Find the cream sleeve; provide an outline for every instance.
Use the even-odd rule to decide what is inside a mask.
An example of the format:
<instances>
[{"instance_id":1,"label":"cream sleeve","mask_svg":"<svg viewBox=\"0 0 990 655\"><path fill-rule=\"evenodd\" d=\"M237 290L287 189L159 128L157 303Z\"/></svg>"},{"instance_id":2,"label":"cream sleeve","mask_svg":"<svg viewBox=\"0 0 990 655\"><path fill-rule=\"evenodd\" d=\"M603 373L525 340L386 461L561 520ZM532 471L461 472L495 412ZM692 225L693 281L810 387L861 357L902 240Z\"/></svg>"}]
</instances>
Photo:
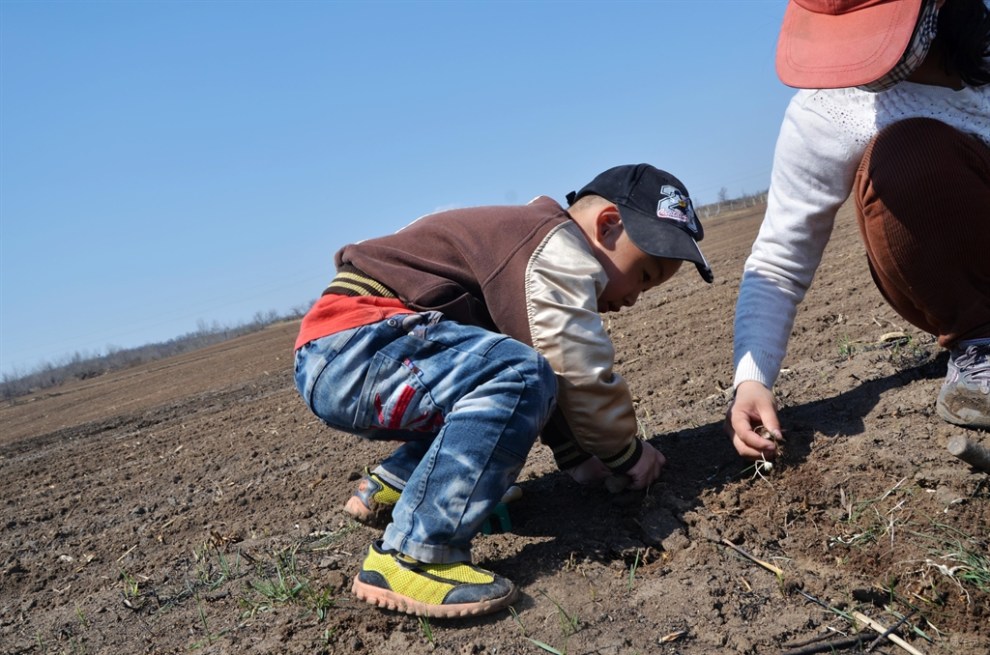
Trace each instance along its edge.
<instances>
[{"instance_id":1,"label":"cream sleeve","mask_svg":"<svg viewBox=\"0 0 990 655\"><path fill-rule=\"evenodd\" d=\"M779 373L798 306L810 286L830 237L837 209L848 197L865 144L858 141L832 117L846 96L812 91L800 91L787 108L776 145L766 214L745 266L734 318L734 346L735 386L746 380L755 380L771 388ZM858 115L855 106L843 107L851 115Z\"/></svg>"},{"instance_id":2,"label":"cream sleeve","mask_svg":"<svg viewBox=\"0 0 990 655\"><path fill-rule=\"evenodd\" d=\"M568 221L550 233L530 260L526 278L526 300L529 326L534 346L550 363L558 378L558 404L578 444L586 451L597 456L613 468L619 468L635 453L637 426L631 395L623 378L613 371L614 347L597 310L597 299L607 283L607 277L576 224Z\"/></svg>"}]
</instances>

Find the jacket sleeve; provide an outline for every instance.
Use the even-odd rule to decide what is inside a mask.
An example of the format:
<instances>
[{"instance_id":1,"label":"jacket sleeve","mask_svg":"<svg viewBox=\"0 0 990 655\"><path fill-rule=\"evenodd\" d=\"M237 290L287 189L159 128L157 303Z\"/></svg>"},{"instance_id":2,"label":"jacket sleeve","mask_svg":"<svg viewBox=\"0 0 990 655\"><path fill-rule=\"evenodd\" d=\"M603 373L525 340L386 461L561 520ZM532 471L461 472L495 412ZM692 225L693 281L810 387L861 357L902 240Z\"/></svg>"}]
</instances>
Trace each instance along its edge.
<instances>
[{"instance_id":1,"label":"jacket sleeve","mask_svg":"<svg viewBox=\"0 0 990 655\"><path fill-rule=\"evenodd\" d=\"M568 221L552 231L530 259L526 276L527 315L534 348L548 360L558 378L558 405L564 430L569 429L577 446L577 451L595 455L615 472L624 472L635 464L641 451L632 399L625 381L613 371L614 349L597 310L597 298L607 282L606 276L576 224Z\"/></svg>"},{"instance_id":2,"label":"jacket sleeve","mask_svg":"<svg viewBox=\"0 0 990 655\"><path fill-rule=\"evenodd\" d=\"M848 96L819 91L799 91L786 110L776 145L766 214L745 266L734 320L734 346L735 386L746 380L757 380L769 388L774 384L779 373L798 306L809 288L831 234L836 213L849 194L865 145L853 138L830 118L829 107L836 108ZM855 107L842 107L847 115L854 115Z\"/></svg>"}]
</instances>

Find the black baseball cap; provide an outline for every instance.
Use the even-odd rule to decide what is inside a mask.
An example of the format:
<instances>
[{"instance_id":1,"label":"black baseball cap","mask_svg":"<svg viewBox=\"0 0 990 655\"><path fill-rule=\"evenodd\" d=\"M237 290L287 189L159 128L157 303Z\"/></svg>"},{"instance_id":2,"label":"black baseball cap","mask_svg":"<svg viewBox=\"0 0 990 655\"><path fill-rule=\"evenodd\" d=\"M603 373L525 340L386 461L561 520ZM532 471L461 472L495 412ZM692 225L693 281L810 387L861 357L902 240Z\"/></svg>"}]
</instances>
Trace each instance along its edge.
<instances>
[{"instance_id":1,"label":"black baseball cap","mask_svg":"<svg viewBox=\"0 0 990 655\"><path fill-rule=\"evenodd\" d=\"M684 184L671 174L644 163L636 165L624 165L611 168L601 173L579 191L567 194L567 202L571 205L585 195L597 195L617 205L625 229L636 247L653 256L694 262L703 279L710 284L715 278L697 242L703 240L704 232Z\"/></svg>"}]
</instances>

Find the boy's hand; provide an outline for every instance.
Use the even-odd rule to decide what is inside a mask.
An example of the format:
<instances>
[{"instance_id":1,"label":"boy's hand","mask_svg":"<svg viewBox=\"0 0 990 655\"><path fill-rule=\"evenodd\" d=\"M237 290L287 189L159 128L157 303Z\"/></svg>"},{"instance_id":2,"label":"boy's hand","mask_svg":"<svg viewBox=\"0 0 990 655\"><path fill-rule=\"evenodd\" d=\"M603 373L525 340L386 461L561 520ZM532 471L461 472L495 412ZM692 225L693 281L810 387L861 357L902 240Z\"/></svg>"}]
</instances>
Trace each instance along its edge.
<instances>
[{"instance_id":1,"label":"boy's hand","mask_svg":"<svg viewBox=\"0 0 990 655\"><path fill-rule=\"evenodd\" d=\"M772 391L757 381L744 381L737 387L735 397L727 412L725 431L732 439L737 452L743 457L750 460L764 459L771 460L777 456L776 446L774 442L759 435L754 429L762 425L779 440L781 433Z\"/></svg>"},{"instance_id":2,"label":"boy's hand","mask_svg":"<svg viewBox=\"0 0 990 655\"><path fill-rule=\"evenodd\" d=\"M601 483L604 479L611 475L611 471L596 457L591 457L576 466L565 470L574 480L583 485L593 485Z\"/></svg>"},{"instance_id":3,"label":"boy's hand","mask_svg":"<svg viewBox=\"0 0 990 655\"><path fill-rule=\"evenodd\" d=\"M635 489L644 489L658 477L666 461L662 453L647 442L643 442L643 447L641 456L637 463L625 474L630 478L631 482L628 488Z\"/></svg>"}]
</instances>

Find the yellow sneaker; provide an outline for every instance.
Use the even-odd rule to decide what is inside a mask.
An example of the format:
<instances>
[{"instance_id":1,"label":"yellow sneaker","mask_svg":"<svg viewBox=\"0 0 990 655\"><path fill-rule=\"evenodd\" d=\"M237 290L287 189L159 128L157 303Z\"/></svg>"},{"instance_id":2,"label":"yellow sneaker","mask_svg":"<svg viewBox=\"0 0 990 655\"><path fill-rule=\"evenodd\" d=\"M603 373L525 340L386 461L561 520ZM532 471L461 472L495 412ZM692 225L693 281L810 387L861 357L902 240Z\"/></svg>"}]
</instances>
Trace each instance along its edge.
<instances>
[{"instance_id":1,"label":"yellow sneaker","mask_svg":"<svg viewBox=\"0 0 990 655\"><path fill-rule=\"evenodd\" d=\"M515 598L517 590L511 580L465 562L440 564L420 563L398 552L384 550L379 540L370 547L359 574L354 579L352 591L361 600L377 606L419 616L447 618L486 614L507 607Z\"/></svg>"}]
</instances>

